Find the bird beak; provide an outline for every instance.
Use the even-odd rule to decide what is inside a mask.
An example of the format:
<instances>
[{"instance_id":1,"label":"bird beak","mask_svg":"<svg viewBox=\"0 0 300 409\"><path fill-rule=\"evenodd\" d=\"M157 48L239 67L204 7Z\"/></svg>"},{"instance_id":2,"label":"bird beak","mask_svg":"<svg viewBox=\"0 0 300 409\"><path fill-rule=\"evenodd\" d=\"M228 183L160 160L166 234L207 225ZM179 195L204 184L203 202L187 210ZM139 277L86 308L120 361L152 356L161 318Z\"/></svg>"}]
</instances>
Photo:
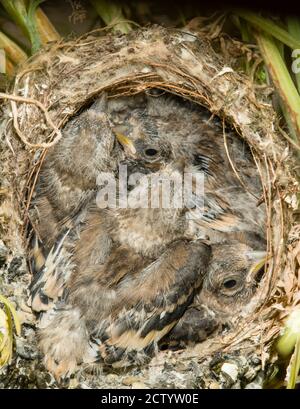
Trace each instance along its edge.
<instances>
[{"instance_id":1,"label":"bird beak","mask_svg":"<svg viewBox=\"0 0 300 409\"><path fill-rule=\"evenodd\" d=\"M263 267L265 264L267 260L267 252L263 251L253 251L248 254L248 256L253 262L249 271L249 275L248 276L250 281L254 279L254 281L256 277L259 272Z\"/></svg>"},{"instance_id":2,"label":"bird beak","mask_svg":"<svg viewBox=\"0 0 300 409\"><path fill-rule=\"evenodd\" d=\"M134 145L132 141L122 133L121 133L114 129L114 133L115 133L117 139L122 146L133 155L137 154L136 153L136 150Z\"/></svg>"}]
</instances>

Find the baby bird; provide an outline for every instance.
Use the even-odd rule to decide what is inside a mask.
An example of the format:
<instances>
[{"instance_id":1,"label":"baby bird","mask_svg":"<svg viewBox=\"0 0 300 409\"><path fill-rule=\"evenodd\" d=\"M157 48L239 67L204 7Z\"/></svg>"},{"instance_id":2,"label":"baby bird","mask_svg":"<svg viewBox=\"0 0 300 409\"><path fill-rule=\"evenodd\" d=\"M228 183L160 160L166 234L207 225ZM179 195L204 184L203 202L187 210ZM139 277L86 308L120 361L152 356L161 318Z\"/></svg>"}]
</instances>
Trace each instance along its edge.
<instances>
[{"instance_id":1,"label":"baby bird","mask_svg":"<svg viewBox=\"0 0 300 409\"><path fill-rule=\"evenodd\" d=\"M163 246L176 239L183 238L202 238L221 235L233 231L255 231L262 236L265 215L263 206L256 208L257 200L247 192L241 186L230 166L223 144L223 139L220 129L214 124L209 122L207 114L197 107L170 97L139 96L130 98L121 98L108 100L103 96L91 108L74 119L66 126L62 140L50 150L44 162L39 179L32 219L42 246L36 239L32 246L33 259L38 261L38 265L33 267L33 271L39 271L45 261L45 257L68 228L72 228L84 219L87 205L95 201L97 184L96 179L100 172L118 173L117 164L124 164L128 172L128 178L136 176L136 172L143 174L156 173L162 178L179 180L189 174L194 178L201 174L204 179L204 193L196 195L194 190L186 199L183 206L176 208L159 203L155 206L138 206L135 202L129 209L121 207L115 211L115 219L122 221L124 242L136 240L142 250L151 237L152 241ZM260 187L250 158L247 152L243 154L243 144L238 138L229 136L228 139L232 145L232 152L244 180L253 193L260 197ZM115 135L125 150L123 152L115 141ZM119 171L119 179L123 176Z\"/></svg>"},{"instance_id":2,"label":"baby bird","mask_svg":"<svg viewBox=\"0 0 300 409\"><path fill-rule=\"evenodd\" d=\"M90 108L69 121L62 131L62 138L59 143L49 149L41 168L35 193L35 198L31 210L31 217L39 238L46 253L52 248L58 237L66 227L70 228L77 223L85 209L86 204L90 202L95 195L97 184L97 177L100 172L109 171L115 172L122 152L116 140L106 113L107 107L107 97L104 93Z\"/></svg>"},{"instance_id":3,"label":"baby bird","mask_svg":"<svg viewBox=\"0 0 300 409\"><path fill-rule=\"evenodd\" d=\"M212 255L201 289L196 295L193 303L188 309L170 333L164 340L164 344L168 343L173 346L180 347L201 342L205 340L214 332L225 324L230 324L231 318L235 317L245 309L255 293L258 287L264 271L264 266L266 259L266 252L261 249L265 249L265 243L255 237L248 237L251 235L247 235L249 240L244 240L245 236L238 239L243 241L229 239L224 243L219 243L211 245ZM255 249L260 246L260 250Z\"/></svg>"},{"instance_id":4,"label":"baby bird","mask_svg":"<svg viewBox=\"0 0 300 409\"><path fill-rule=\"evenodd\" d=\"M181 213L175 212L182 225L181 215L188 220L184 228L187 235L194 235L199 238L213 235L217 237L225 233L236 231L252 231L264 236L265 206L257 207L257 202L261 194L261 186L251 156L240 139L230 133L227 136L228 151L250 193L245 190L233 171L224 147L223 131L218 123L210 121L207 113L201 108L194 104L171 97L163 97L147 96L145 101L131 111L129 116L124 114L124 104L112 100L108 105L108 114L119 142L124 146L127 167L132 168L137 167L140 162L149 172L165 171L171 168L173 173L181 174L203 175L204 181L204 195L198 197L192 196L192 200L188 200L188 208ZM134 217L144 219L143 209L137 209Z\"/></svg>"},{"instance_id":5,"label":"baby bird","mask_svg":"<svg viewBox=\"0 0 300 409\"><path fill-rule=\"evenodd\" d=\"M71 257L81 226L85 219L88 206L95 202L98 176L101 172L116 172L118 161L122 159L123 152L116 140L107 115L107 96L105 92L90 108L69 121L62 131L63 136L59 143L48 150L40 172L33 202L30 211L32 224L36 228L31 241L29 257L32 271L34 275L31 285L31 294L29 302L33 310L38 312L49 309L50 300L46 293L51 293L54 299L60 296L64 285L74 267ZM54 297L54 288L56 292Z\"/></svg>"},{"instance_id":6,"label":"baby bird","mask_svg":"<svg viewBox=\"0 0 300 409\"><path fill-rule=\"evenodd\" d=\"M41 313L39 337L46 367L58 378L71 374L81 362L98 362L115 366L143 362L156 351L158 343L178 322L201 288L211 258L211 250L205 239L209 238L211 243L223 242L228 233L250 231L261 234L264 217L264 211L256 206L256 200L248 197L241 187L229 165L220 134L201 111L172 99L140 96L128 103L121 99L108 101L103 97L85 113L81 114L66 126L63 138L46 157L36 193L35 209L38 238L33 242L31 253L34 276L31 286L31 307ZM192 182L192 190L181 207L165 206L160 194L154 207L151 194L161 190L159 178L176 181L186 172L203 175L205 180L204 193L198 194ZM106 196L97 191L97 178L101 172L112 173L120 182L124 175L118 164L126 165L128 186L127 206L120 206L121 189L119 184L116 192L117 206L102 207ZM241 145L232 138L233 151L252 190L257 193L259 188L250 158L242 154ZM176 184L170 184L169 195L172 200L177 192Z\"/></svg>"},{"instance_id":7,"label":"baby bird","mask_svg":"<svg viewBox=\"0 0 300 409\"><path fill-rule=\"evenodd\" d=\"M155 261L143 257L130 248L109 243L105 243L105 251L99 244L100 257L105 258L105 252L110 253L102 264L92 264L93 257L91 248L81 250L91 252L83 261L78 260L78 267L66 284L64 293L43 316L40 322L39 339L46 367L58 378L69 375L76 370L78 364L96 362L106 365L121 366L144 363L156 352L158 342L175 325L192 301L197 290L201 285L210 256L210 247L201 241L190 242L181 240L173 242ZM94 233L96 224L92 223L89 229L82 233L83 240ZM102 236L102 244L107 239ZM110 251L106 251L110 245Z\"/></svg>"}]
</instances>

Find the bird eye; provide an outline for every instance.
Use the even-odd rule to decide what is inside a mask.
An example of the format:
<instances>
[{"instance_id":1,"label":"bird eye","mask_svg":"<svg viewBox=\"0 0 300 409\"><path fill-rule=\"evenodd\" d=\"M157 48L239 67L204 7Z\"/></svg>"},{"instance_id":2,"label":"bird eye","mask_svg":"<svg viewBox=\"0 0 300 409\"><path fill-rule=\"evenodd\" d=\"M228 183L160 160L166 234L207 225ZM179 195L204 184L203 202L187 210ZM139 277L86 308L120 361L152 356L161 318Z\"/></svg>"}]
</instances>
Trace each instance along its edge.
<instances>
[{"instance_id":1,"label":"bird eye","mask_svg":"<svg viewBox=\"0 0 300 409\"><path fill-rule=\"evenodd\" d=\"M146 156L150 157L154 157L155 156L159 153L158 152L156 149L152 148L146 148L144 152Z\"/></svg>"},{"instance_id":2,"label":"bird eye","mask_svg":"<svg viewBox=\"0 0 300 409\"><path fill-rule=\"evenodd\" d=\"M228 289L232 289L236 287L237 283L238 282L234 279L227 279L229 280L225 280L223 283L224 288Z\"/></svg>"},{"instance_id":3,"label":"bird eye","mask_svg":"<svg viewBox=\"0 0 300 409\"><path fill-rule=\"evenodd\" d=\"M241 291L243 288L243 279L242 281L240 277L231 276L224 279L221 283L220 292L226 296L233 296L237 293Z\"/></svg>"}]
</instances>

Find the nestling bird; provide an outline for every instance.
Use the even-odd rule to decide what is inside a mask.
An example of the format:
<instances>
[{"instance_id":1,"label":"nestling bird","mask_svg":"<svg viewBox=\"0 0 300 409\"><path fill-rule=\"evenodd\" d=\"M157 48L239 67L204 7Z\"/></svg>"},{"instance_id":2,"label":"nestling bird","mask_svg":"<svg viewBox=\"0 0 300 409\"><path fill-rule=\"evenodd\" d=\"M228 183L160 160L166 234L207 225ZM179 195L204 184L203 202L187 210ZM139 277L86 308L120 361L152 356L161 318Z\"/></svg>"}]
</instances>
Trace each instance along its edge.
<instances>
[{"instance_id":1,"label":"nestling bird","mask_svg":"<svg viewBox=\"0 0 300 409\"><path fill-rule=\"evenodd\" d=\"M36 228L31 242L30 257L31 270L35 273L31 286L31 295L30 303L33 309L38 312L48 309L51 302L47 295L50 285L53 298L60 297L64 285L74 266L71 260L73 249L80 230L80 226L84 222L88 206L95 201L97 185L97 178L100 172L108 171L116 172L118 162L123 156L123 152L116 140L107 113L107 95L103 94L88 109L69 121L62 131L63 137L58 144L49 149L40 172L33 202L30 211L32 224ZM55 297L53 292L56 287Z\"/></svg>"},{"instance_id":2,"label":"nestling bird","mask_svg":"<svg viewBox=\"0 0 300 409\"><path fill-rule=\"evenodd\" d=\"M119 246L111 240L106 228L106 219L101 211L91 213L85 229L81 232L81 241L89 243L86 247L79 246L75 251L74 264L77 266L67 283L63 294L52 309L45 313L41 321L39 334L41 348L44 354L46 367L58 378L72 373L80 363L100 363L117 367L145 363L155 352L159 341L172 330L167 339L170 343L200 342L209 336L211 332L246 305L250 300L258 284L258 275L265 254L235 240L225 244L216 244L209 246L201 241L175 241L155 262L125 246Z\"/></svg>"},{"instance_id":3,"label":"nestling bird","mask_svg":"<svg viewBox=\"0 0 300 409\"><path fill-rule=\"evenodd\" d=\"M57 145L50 149L42 167L37 187L32 219L45 252L48 253L65 228L70 228L84 218L85 209L95 198L97 186L96 181L100 172L118 172L117 165L123 162L131 174L142 169L143 173L160 172L168 177L181 175L187 173L204 175L205 196L194 199L194 203L189 203L189 209L171 209L172 212L155 209L157 224L149 226L152 232L157 233L166 218L164 213L170 216L167 230L181 225L178 237L202 237L234 231L254 231L263 235L264 213L263 206L256 208L257 200L243 189L231 168L223 144L222 132L215 123L209 122L207 114L197 107L170 97L139 96L107 100L105 93L91 108L69 122L63 132L63 138ZM229 133L228 140L231 145L230 152L245 182L253 193L260 197L260 186L249 153L245 151L243 143ZM120 218L128 218L128 227L136 219L135 229L139 219L144 226L145 216L149 209L120 210ZM116 142L116 137L123 146L125 153Z\"/></svg>"},{"instance_id":4,"label":"nestling bird","mask_svg":"<svg viewBox=\"0 0 300 409\"><path fill-rule=\"evenodd\" d=\"M168 343L174 346L183 347L189 344L194 344L206 340L212 333L225 324L230 324L231 319L235 318L245 310L250 302L258 287L264 271L264 265L266 261L266 254L264 241L250 234L246 234L235 238L228 238L227 242L212 245L212 256L201 289L195 296L194 301L176 325L164 340L164 344Z\"/></svg>"},{"instance_id":5,"label":"nestling bird","mask_svg":"<svg viewBox=\"0 0 300 409\"><path fill-rule=\"evenodd\" d=\"M81 362L96 362L117 366L124 366L143 363L157 351L157 342L173 327L192 301L197 290L201 285L210 256L210 247L201 241L192 242L184 241L176 241L153 262L127 247L112 245L105 263L96 265L91 264L75 271L66 285L64 293L53 308L44 313L40 325L39 337L46 367L58 378L72 373ZM82 239L95 233L95 225L93 221L89 229L82 233ZM78 262L79 267L86 262L86 258L82 263Z\"/></svg>"},{"instance_id":6,"label":"nestling bird","mask_svg":"<svg viewBox=\"0 0 300 409\"><path fill-rule=\"evenodd\" d=\"M218 237L220 232L245 231L251 231L263 236L265 215L264 206L257 208L257 202L261 194L261 185L250 154L242 141L230 132L226 131L229 154L246 186L251 193L247 192L241 184L233 170L224 147L223 130L216 121L212 121L204 110L194 104L168 96L148 96L144 103L128 112L124 107L128 98L122 103L122 98L116 102L112 99L108 115L114 127L115 134L125 150L127 166L135 169L140 162L144 168L152 172L172 167L172 171L180 173L203 174L205 194L204 199L204 212L198 206L197 200L189 212L192 217L188 217L190 221L185 225L186 233L201 237L213 235L215 230Z\"/></svg>"},{"instance_id":7,"label":"nestling bird","mask_svg":"<svg viewBox=\"0 0 300 409\"><path fill-rule=\"evenodd\" d=\"M253 231L257 235L263 234L264 210L256 207L256 200L240 186L224 151L221 130L211 123L201 109L175 99L140 95L133 98L107 100L104 96L87 111L80 114L66 126L63 138L47 155L40 175L34 207L34 222L37 232L31 251L32 265L35 272L31 287L31 304L33 309L41 314L39 337L47 368L59 378L74 371L79 363L97 361L114 366L142 362L156 351L158 341L176 325L200 289L210 261L211 251L209 244L224 243L229 233ZM165 207L161 199L153 206L151 194L147 196L144 209L139 206L139 198L147 193L160 190L160 183L153 181L153 175L167 179L178 180L186 173L202 174L205 180L204 193L197 194L192 183L192 193L182 207ZM97 178L101 172L112 173L119 182L123 175L118 169L119 163L127 166L129 181L139 173L139 183L131 185L127 198L132 207L110 206L104 210L95 208L97 193ZM250 190L259 196L260 190L250 157L243 150L242 142L230 135L231 151ZM173 184L170 188L171 199L178 192ZM120 189L115 196L120 198Z\"/></svg>"},{"instance_id":8,"label":"nestling bird","mask_svg":"<svg viewBox=\"0 0 300 409\"><path fill-rule=\"evenodd\" d=\"M118 162L122 154L113 132L106 112L107 108L107 97L104 93L91 107L69 121L62 131L63 137L59 143L49 149L40 172L31 211L31 217L45 252L50 250L61 233L66 227L71 228L79 220L87 205L95 195L97 185L96 181L99 172L108 171L116 171Z\"/></svg>"}]
</instances>

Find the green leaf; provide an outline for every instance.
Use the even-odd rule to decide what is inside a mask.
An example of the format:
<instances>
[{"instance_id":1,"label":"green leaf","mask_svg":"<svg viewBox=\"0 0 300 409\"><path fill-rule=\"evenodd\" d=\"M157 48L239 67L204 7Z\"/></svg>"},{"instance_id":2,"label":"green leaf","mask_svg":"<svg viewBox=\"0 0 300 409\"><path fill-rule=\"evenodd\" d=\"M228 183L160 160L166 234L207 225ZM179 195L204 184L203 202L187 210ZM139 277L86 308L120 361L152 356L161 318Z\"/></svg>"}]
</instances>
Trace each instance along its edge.
<instances>
[{"instance_id":1,"label":"green leaf","mask_svg":"<svg viewBox=\"0 0 300 409\"><path fill-rule=\"evenodd\" d=\"M285 30L272 21L266 18L260 16L250 11L242 10L239 9L234 12L239 16L243 18L253 25L256 29L262 30L266 33L274 37L286 45L293 49L300 49L300 40L296 39Z\"/></svg>"},{"instance_id":2,"label":"green leaf","mask_svg":"<svg viewBox=\"0 0 300 409\"><path fill-rule=\"evenodd\" d=\"M19 334L20 336L21 328L20 322L14 307L9 300L4 297L0 295L0 303L4 305L4 310L0 308L0 367L10 362L12 356L13 348L13 338L14 326L18 336Z\"/></svg>"},{"instance_id":3,"label":"green leaf","mask_svg":"<svg viewBox=\"0 0 300 409\"><path fill-rule=\"evenodd\" d=\"M6 54L10 59L12 61L16 64L19 64L23 62L28 58L26 53L10 38L2 32L0 30L0 48L3 48Z\"/></svg>"},{"instance_id":4,"label":"green leaf","mask_svg":"<svg viewBox=\"0 0 300 409\"><path fill-rule=\"evenodd\" d=\"M276 346L278 352L283 358L287 358L293 352L289 365L288 370L288 381L287 388L292 389L295 387L300 367L300 308L296 308L291 312L286 321L283 335L279 339Z\"/></svg>"},{"instance_id":5,"label":"green leaf","mask_svg":"<svg viewBox=\"0 0 300 409\"><path fill-rule=\"evenodd\" d=\"M24 33L29 39L31 43L31 53L34 54L42 45L40 37L36 26L35 11L39 4L43 2L43 0L29 0L26 4L24 0L16 0L12 1L8 0L0 0L3 6L9 15L17 25L21 28Z\"/></svg>"},{"instance_id":6,"label":"green leaf","mask_svg":"<svg viewBox=\"0 0 300 409\"><path fill-rule=\"evenodd\" d=\"M121 6L117 3L113 1L107 0L90 0L90 2L93 6L103 21L108 25L114 25L113 30L115 31L119 31L125 34L132 30L131 26L126 20L123 14Z\"/></svg>"},{"instance_id":7,"label":"green leaf","mask_svg":"<svg viewBox=\"0 0 300 409\"><path fill-rule=\"evenodd\" d=\"M17 335L20 335L21 331L21 325L16 311L14 307L9 300L4 297L1 294L0 296L0 302L5 305L12 316L15 326Z\"/></svg>"},{"instance_id":8,"label":"green leaf","mask_svg":"<svg viewBox=\"0 0 300 409\"><path fill-rule=\"evenodd\" d=\"M8 363L11 357L11 351L12 335L10 331L9 314L7 314L7 309L6 311L6 306L4 311L0 309L0 368L7 363Z\"/></svg>"},{"instance_id":9,"label":"green leaf","mask_svg":"<svg viewBox=\"0 0 300 409\"><path fill-rule=\"evenodd\" d=\"M288 380L287 389L294 389L296 385L298 374L299 376L300 364L300 333L297 338L297 339L294 352L290 362L290 371Z\"/></svg>"},{"instance_id":10,"label":"green leaf","mask_svg":"<svg viewBox=\"0 0 300 409\"><path fill-rule=\"evenodd\" d=\"M290 74L285 62L282 57L274 39L270 36L261 32L257 32L255 36L260 49L261 54L264 59L265 63L272 78L274 84L287 110L291 122L295 130L293 134L299 142L300 128L300 96Z\"/></svg>"}]
</instances>

